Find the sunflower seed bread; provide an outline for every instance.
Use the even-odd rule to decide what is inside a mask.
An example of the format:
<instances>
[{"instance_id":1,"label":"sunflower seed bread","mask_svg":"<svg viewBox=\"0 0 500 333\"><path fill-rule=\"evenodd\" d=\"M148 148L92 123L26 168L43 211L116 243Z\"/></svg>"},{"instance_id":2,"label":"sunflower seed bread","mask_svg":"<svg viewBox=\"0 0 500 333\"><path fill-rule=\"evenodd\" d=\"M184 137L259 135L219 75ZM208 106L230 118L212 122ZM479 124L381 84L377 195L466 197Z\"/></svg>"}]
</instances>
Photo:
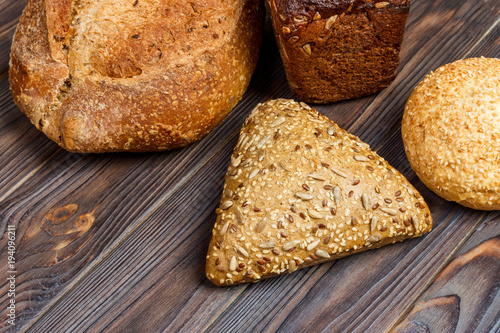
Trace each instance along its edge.
<instances>
[{"instance_id":1,"label":"sunflower seed bread","mask_svg":"<svg viewBox=\"0 0 500 333\"><path fill-rule=\"evenodd\" d=\"M389 85L395 78L399 61L399 53L411 0L393 0L383 1L361 0L340 0L334 1L312 0L307 1L291 0L267 0L276 37L290 87L295 96L306 102L315 103L327 103L364 96L380 91Z\"/></svg>"},{"instance_id":2,"label":"sunflower seed bread","mask_svg":"<svg viewBox=\"0 0 500 333\"><path fill-rule=\"evenodd\" d=\"M30 0L22 15L13 40L9 77L14 101L36 127L65 149L75 152L155 151L170 149L186 145L204 136L224 118L239 100L248 85L259 55L264 8L260 0L203 0L160 1L146 0L112 1Z\"/></svg>"},{"instance_id":3,"label":"sunflower seed bread","mask_svg":"<svg viewBox=\"0 0 500 333\"><path fill-rule=\"evenodd\" d=\"M402 175L355 136L348 133L324 116L302 102L280 99L258 105L245 122L230 162L219 207L215 210L217 216L206 260L206 276L217 286L253 282L359 252L421 235L432 230L432 218L426 203L414 187Z\"/></svg>"}]
</instances>

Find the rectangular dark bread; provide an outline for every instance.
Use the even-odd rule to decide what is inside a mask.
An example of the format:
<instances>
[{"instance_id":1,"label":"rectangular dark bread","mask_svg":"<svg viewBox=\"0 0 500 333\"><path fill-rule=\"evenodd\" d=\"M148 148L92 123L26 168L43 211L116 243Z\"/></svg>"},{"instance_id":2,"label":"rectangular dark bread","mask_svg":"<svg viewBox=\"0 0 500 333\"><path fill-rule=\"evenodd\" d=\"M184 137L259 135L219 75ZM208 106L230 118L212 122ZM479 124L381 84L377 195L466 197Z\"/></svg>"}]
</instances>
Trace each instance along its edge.
<instances>
[{"instance_id":1,"label":"rectangular dark bread","mask_svg":"<svg viewBox=\"0 0 500 333\"><path fill-rule=\"evenodd\" d=\"M395 78L399 61L399 53L410 5L410 0L369 1L365 0L335 0L331 1L321 0L267 0L275 34L291 90L301 100L312 103L327 103L345 99L351 99L375 93L387 87Z\"/></svg>"}]
</instances>

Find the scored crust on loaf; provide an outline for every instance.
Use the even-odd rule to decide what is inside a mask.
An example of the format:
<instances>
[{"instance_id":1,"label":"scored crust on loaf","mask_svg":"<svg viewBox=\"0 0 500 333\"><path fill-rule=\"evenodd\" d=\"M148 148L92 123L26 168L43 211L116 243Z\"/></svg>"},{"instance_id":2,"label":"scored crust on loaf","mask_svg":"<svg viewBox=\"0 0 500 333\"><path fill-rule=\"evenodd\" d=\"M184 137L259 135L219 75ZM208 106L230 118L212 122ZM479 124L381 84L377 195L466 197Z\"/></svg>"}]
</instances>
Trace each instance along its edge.
<instances>
[{"instance_id":1,"label":"scored crust on loaf","mask_svg":"<svg viewBox=\"0 0 500 333\"><path fill-rule=\"evenodd\" d=\"M327 118L305 104L283 99L278 99L258 105L245 122L233 153L226 177L220 205L216 210L217 217L209 247L206 264L206 275L216 285L220 286L255 281L348 255L420 235L432 229L432 217L424 200L413 186L396 170L358 138L348 133Z\"/></svg>"},{"instance_id":2,"label":"scored crust on loaf","mask_svg":"<svg viewBox=\"0 0 500 333\"><path fill-rule=\"evenodd\" d=\"M407 156L412 168L423 183L437 194L447 200L455 201L466 207L484 210L500 210L500 59L492 58L471 58L453 62L437 69L420 82L406 103L402 124L402 136Z\"/></svg>"},{"instance_id":3,"label":"scored crust on loaf","mask_svg":"<svg viewBox=\"0 0 500 333\"><path fill-rule=\"evenodd\" d=\"M301 100L313 103L327 103L364 96L380 91L389 85L395 78L399 61L399 53L404 33L405 25L410 6L410 0L392 0L384 1L362 0L341 0L335 1L313 0L306 1L296 0L267 0L275 34L291 91Z\"/></svg>"},{"instance_id":4,"label":"scored crust on loaf","mask_svg":"<svg viewBox=\"0 0 500 333\"><path fill-rule=\"evenodd\" d=\"M159 151L183 146L201 138L220 122L238 102L248 85L257 61L260 45L263 16L263 6L259 0L238 0L232 1L212 0L172 1L134 0L123 2L108 0L30 0L20 19L13 41L9 76L14 100L35 126L65 149L78 152L143 151Z\"/></svg>"}]
</instances>

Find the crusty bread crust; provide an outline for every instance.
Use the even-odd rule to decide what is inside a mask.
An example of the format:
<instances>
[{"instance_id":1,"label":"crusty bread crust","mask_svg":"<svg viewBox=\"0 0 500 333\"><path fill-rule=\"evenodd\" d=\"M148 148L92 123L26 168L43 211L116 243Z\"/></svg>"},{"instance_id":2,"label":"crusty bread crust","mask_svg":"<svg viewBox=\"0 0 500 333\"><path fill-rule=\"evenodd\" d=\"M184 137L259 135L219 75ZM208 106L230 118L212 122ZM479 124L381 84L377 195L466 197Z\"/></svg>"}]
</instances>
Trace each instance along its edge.
<instances>
[{"instance_id":1,"label":"crusty bread crust","mask_svg":"<svg viewBox=\"0 0 500 333\"><path fill-rule=\"evenodd\" d=\"M432 218L425 201L407 179L358 138L348 133L307 105L289 100L273 100L257 106L246 121L242 129L229 166L207 256L206 275L217 286L253 282L306 267L421 235L432 230Z\"/></svg>"},{"instance_id":2,"label":"crusty bread crust","mask_svg":"<svg viewBox=\"0 0 500 333\"><path fill-rule=\"evenodd\" d=\"M11 54L10 81L14 100L35 126L66 150L77 152L151 151L172 149L186 145L203 137L224 118L239 100L248 85L257 61L261 38L263 8L259 0L223 1L219 0L187 1L165 0L161 1L141 0L123 2L79 0L30 0L22 16L14 37Z\"/></svg>"},{"instance_id":3,"label":"crusty bread crust","mask_svg":"<svg viewBox=\"0 0 500 333\"><path fill-rule=\"evenodd\" d=\"M500 210L500 59L490 58L471 58L454 62L441 67L428 75L415 89L406 104L402 124L402 135L407 157L414 171L425 185L440 196L449 201L455 201L464 206L482 210Z\"/></svg>"},{"instance_id":4,"label":"crusty bread crust","mask_svg":"<svg viewBox=\"0 0 500 333\"><path fill-rule=\"evenodd\" d=\"M389 85L395 78L399 61L399 54L410 5L410 0L392 0L384 1L362 0L338 0L334 1L318 0L267 0L277 41L290 87L295 96L304 101L312 103L327 103L364 96L380 91Z\"/></svg>"}]
</instances>

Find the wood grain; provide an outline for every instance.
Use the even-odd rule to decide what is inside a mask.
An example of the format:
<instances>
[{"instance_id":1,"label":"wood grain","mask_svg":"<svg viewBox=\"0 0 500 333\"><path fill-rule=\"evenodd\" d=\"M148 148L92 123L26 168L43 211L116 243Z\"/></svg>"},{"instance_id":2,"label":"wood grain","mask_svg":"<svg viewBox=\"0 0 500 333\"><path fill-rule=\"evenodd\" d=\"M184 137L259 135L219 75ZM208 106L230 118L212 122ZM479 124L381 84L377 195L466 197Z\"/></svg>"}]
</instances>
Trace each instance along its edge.
<instances>
[{"instance_id":1,"label":"wood grain","mask_svg":"<svg viewBox=\"0 0 500 333\"><path fill-rule=\"evenodd\" d=\"M466 242L445 269L441 271L429 287L417 300L411 310L393 331L397 333L416 332L498 332L500 328L500 235L498 228L500 218L498 218L483 223Z\"/></svg>"},{"instance_id":2,"label":"wood grain","mask_svg":"<svg viewBox=\"0 0 500 333\"><path fill-rule=\"evenodd\" d=\"M22 11L27 4L28 0L18 0L12 1L9 0L5 1L0 1L0 6L0 75L7 73L10 54L10 49L12 37L14 33L16 26Z\"/></svg>"},{"instance_id":3,"label":"wood grain","mask_svg":"<svg viewBox=\"0 0 500 333\"><path fill-rule=\"evenodd\" d=\"M390 330L451 329L465 332L469 329L498 331L498 282L490 278L498 275L498 255L486 249L498 247L500 228L496 214L473 211L440 199L419 182L405 158L400 133L400 121L404 104L412 89L429 71L456 59L475 56L500 57L500 5L499 1L413 0L402 50L399 76L391 86L379 94L316 108L370 144L417 187L429 203L435 223L435 231L423 237L303 270L256 284L217 289L204 278L204 260L227 165L241 125L252 108L259 102L278 97L292 98L268 23L261 58L249 90L228 118L203 140L183 149L155 154L118 154L86 155L70 154L60 149L32 126L12 102L5 73L0 78L0 255L0 317L6 317L6 225L16 225L18 329L29 328L34 332L93 331L131 332L160 331L277 331L380 332ZM9 45L15 22L26 0L6 0L0 4L0 45ZM485 261L487 273L475 289L471 285L473 271ZM8 49L0 46L0 74L7 71ZM0 331L14 330L5 322L0 322Z\"/></svg>"}]
</instances>

